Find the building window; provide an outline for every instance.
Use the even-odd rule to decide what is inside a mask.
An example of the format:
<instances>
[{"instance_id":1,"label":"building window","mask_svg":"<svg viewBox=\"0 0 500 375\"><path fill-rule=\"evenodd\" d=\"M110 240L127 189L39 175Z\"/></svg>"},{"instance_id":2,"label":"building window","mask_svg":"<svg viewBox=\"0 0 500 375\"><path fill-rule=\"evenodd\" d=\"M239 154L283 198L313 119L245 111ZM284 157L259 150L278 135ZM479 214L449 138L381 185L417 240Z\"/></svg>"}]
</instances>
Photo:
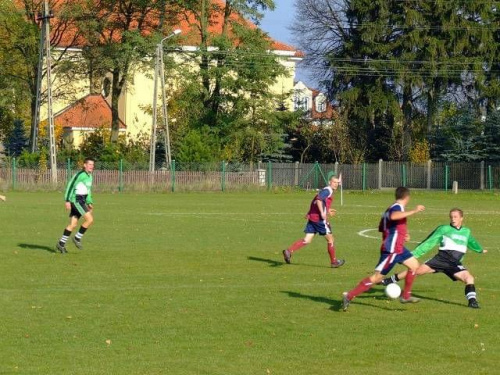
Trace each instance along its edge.
<instances>
[{"instance_id":1,"label":"building window","mask_svg":"<svg viewBox=\"0 0 500 375\"><path fill-rule=\"evenodd\" d=\"M295 101L295 110L299 110L308 111L310 110L309 102L309 98L305 97L296 97Z\"/></svg>"},{"instance_id":2,"label":"building window","mask_svg":"<svg viewBox=\"0 0 500 375\"><path fill-rule=\"evenodd\" d=\"M316 99L316 110L318 113L322 113L326 111L327 107L326 98L325 100L324 96L318 96Z\"/></svg>"}]
</instances>

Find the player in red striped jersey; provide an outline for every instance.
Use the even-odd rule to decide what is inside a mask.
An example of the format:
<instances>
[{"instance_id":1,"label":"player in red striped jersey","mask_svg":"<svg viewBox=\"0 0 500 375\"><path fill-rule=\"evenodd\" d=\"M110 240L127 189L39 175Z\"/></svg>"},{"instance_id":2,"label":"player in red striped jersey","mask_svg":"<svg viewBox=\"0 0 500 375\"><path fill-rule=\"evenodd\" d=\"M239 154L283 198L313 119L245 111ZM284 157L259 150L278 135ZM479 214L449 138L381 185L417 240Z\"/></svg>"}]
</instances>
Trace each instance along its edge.
<instances>
[{"instance_id":1,"label":"player in red striped jersey","mask_svg":"<svg viewBox=\"0 0 500 375\"><path fill-rule=\"evenodd\" d=\"M296 241L287 249L283 250L284 259L287 264L291 263L292 254L312 242L313 237L317 234L324 236L327 242L327 250L330 258L331 268L337 268L341 266L346 262L344 260L336 258L336 251L330 223L328 221L328 216L334 216L336 211L331 207L334 193L337 189L339 184L339 179L333 174L329 180L329 184L318 193L313 199L306 217L308 221L304 230L306 234L304 238Z\"/></svg>"},{"instance_id":2,"label":"player in red striped jersey","mask_svg":"<svg viewBox=\"0 0 500 375\"><path fill-rule=\"evenodd\" d=\"M360 294L367 291L374 285L380 283L396 264L400 263L409 269L405 281L405 285L402 297L399 299L403 303L414 303L419 301L419 299L411 296L411 289L419 263L409 250L404 247L404 243L409 240L409 234L407 230L407 217L415 214L424 211L425 207L421 205L417 205L415 209L410 211L405 211L406 206L410 200L410 190L405 187L398 187L395 192L396 202L385 211L379 223L379 230L382 234L381 256L378 264L375 269L375 273L371 276L363 279L355 288L348 292L343 292L343 310L346 311L349 305L351 300Z\"/></svg>"}]
</instances>

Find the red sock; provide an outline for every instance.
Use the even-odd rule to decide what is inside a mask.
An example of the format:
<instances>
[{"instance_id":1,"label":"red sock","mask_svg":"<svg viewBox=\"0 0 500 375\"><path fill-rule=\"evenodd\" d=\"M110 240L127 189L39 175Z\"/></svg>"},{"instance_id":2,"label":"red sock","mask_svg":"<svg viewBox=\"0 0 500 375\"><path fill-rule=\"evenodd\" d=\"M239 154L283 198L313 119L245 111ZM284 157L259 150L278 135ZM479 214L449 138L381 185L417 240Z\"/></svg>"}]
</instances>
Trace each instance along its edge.
<instances>
[{"instance_id":1,"label":"red sock","mask_svg":"<svg viewBox=\"0 0 500 375\"><path fill-rule=\"evenodd\" d=\"M291 245L288 249L292 253L298 250L307 245L307 243L305 243L303 239L299 240L298 240Z\"/></svg>"},{"instance_id":2,"label":"red sock","mask_svg":"<svg viewBox=\"0 0 500 375\"><path fill-rule=\"evenodd\" d=\"M349 300L351 300L360 294L361 294L367 291L372 288L373 283L371 282L369 277L363 279L355 288L348 292L347 296Z\"/></svg>"},{"instance_id":3,"label":"red sock","mask_svg":"<svg viewBox=\"0 0 500 375\"><path fill-rule=\"evenodd\" d=\"M327 245L327 249L331 260L332 265L334 263L336 263L335 248L334 244L332 243L328 243Z\"/></svg>"},{"instance_id":4,"label":"red sock","mask_svg":"<svg viewBox=\"0 0 500 375\"><path fill-rule=\"evenodd\" d=\"M413 282L416 276L416 274L414 271L408 270L408 272L405 279L405 283L403 293L403 298L405 299L409 299L411 296L411 291Z\"/></svg>"}]
</instances>

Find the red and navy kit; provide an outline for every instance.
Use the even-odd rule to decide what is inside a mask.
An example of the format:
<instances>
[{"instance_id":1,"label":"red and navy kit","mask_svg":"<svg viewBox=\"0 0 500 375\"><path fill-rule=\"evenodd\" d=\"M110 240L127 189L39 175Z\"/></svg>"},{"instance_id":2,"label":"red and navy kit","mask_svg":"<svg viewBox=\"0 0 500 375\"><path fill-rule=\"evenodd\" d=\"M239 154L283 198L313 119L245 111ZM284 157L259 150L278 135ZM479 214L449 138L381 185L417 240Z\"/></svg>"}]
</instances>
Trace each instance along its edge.
<instances>
[{"instance_id":1,"label":"red and navy kit","mask_svg":"<svg viewBox=\"0 0 500 375\"><path fill-rule=\"evenodd\" d=\"M308 222L304 231L306 233L317 233L321 235L331 234L331 229L330 225L327 221L322 219L321 213L316 201L321 200L323 203L324 216L326 217L330 209L333 199L333 190L329 185L320 191L313 199L311 202L309 212L308 210L307 216Z\"/></svg>"},{"instance_id":2,"label":"red and navy kit","mask_svg":"<svg viewBox=\"0 0 500 375\"><path fill-rule=\"evenodd\" d=\"M393 212L404 212L404 207L400 204L396 202L384 212L379 224L379 231L382 232L382 237L381 254L379 262L375 270L380 272L384 275L388 274L397 263L402 263L413 256L404 246L405 240L407 234L407 219L405 218L398 220L391 220L390 218Z\"/></svg>"}]
</instances>

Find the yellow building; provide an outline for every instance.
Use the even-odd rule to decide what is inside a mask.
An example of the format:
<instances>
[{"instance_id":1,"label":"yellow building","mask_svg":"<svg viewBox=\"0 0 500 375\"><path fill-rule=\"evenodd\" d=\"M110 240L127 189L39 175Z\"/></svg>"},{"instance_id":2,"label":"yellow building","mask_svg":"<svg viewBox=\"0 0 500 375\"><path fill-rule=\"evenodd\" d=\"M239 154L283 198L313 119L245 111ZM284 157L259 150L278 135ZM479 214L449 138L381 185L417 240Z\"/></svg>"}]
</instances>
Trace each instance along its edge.
<instances>
[{"instance_id":1,"label":"yellow building","mask_svg":"<svg viewBox=\"0 0 500 375\"><path fill-rule=\"evenodd\" d=\"M76 147L80 145L86 134L93 131L98 127L110 128L111 122L111 99L108 77L103 79L101 94L92 93L86 76L83 82L75 82L79 93L77 100L53 100L53 106L56 126L63 127L64 141ZM153 103L153 72L137 67L132 67L130 77L119 99L120 133L126 134L128 138L136 139L141 134L151 134L152 120L151 110ZM293 97L296 63L302 59L302 54L293 47L277 41L271 40L272 48L270 52L276 54L288 73L277 80L271 88L274 93L287 95L286 107L293 111ZM186 35L182 48L185 51L197 51L196 40L187 36L193 35L194 23L188 20L179 25L183 35ZM222 26L222 14L212 19L209 31L216 34L221 32ZM81 53L81 48L72 48L72 55ZM42 107L42 118L46 118L46 109ZM172 84L182 87L182 82L176 82ZM180 54L177 60L181 59Z\"/></svg>"}]
</instances>

